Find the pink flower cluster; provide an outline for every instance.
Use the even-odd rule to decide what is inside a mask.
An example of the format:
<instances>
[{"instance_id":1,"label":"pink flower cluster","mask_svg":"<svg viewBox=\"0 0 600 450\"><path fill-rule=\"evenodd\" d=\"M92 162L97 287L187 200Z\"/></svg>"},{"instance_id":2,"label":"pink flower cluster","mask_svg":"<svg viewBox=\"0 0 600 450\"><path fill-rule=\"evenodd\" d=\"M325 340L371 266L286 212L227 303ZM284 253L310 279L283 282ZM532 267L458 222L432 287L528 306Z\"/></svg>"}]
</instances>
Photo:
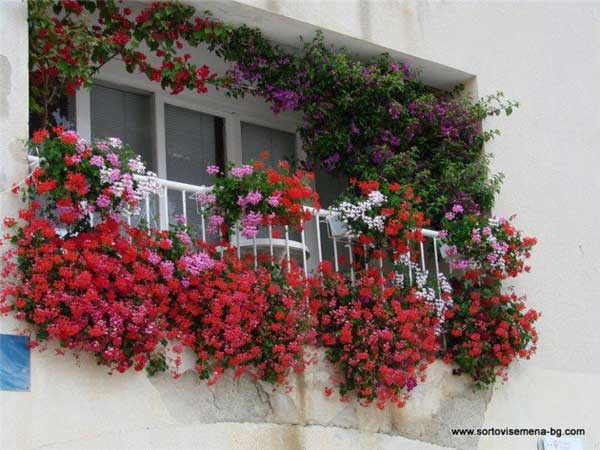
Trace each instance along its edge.
<instances>
[{"instance_id":1,"label":"pink flower cluster","mask_svg":"<svg viewBox=\"0 0 600 450\"><path fill-rule=\"evenodd\" d=\"M250 175L253 173L253 167L249 165L242 165L244 166L237 167L233 167L230 172L233 177L240 178Z\"/></svg>"}]
</instances>

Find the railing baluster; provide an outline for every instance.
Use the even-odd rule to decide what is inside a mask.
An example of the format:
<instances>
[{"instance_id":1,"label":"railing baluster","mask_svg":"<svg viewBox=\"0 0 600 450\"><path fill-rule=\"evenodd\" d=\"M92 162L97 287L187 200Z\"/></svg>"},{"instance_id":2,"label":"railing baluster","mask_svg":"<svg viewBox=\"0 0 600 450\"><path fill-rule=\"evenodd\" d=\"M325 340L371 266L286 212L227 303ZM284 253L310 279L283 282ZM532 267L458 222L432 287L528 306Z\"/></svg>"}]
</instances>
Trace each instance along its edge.
<instances>
[{"instance_id":1,"label":"railing baluster","mask_svg":"<svg viewBox=\"0 0 600 450\"><path fill-rule=\"evenodd\" d=\"M148 193L145 197L145 215L148 229L152 228L151 227L150 220L150 196Z\"/></svg>"},{"instance_id":2,"label":"railing baluster","mask_svg":"<svg viewBox=\"0 0 600 450\"><path fill-rule=\"evenodd\" d=\"M285 239L286 249L287 267L289 273L291 270L290 250L289 241L289 229L288 225L285 225Z\"/></svg>"},{"instance_id":3,"label":"railing baluster","mask_svg":"<svg viewBox=\"0 0 600 450\"><path fill-rule=\"evenodd\" d=\"M318 263L320 264L322 261L322 250L321 246L322 244L321 242L320 225L321 224L320 219L318 212L316 212L314 218L315 216L316 229L317 243Z\"/></svg>"},{"instance_id":4,"label":"railing baluster","mask_svg":"<svg viewBox=\"0 0 600 450\"><path fill-rule=\"evenodd\" d=\"M333 245L334 259L334 263L335 271L338 272L339 272L339 265L338 256L337 245L337 241L335 237L332 238Z\"/></svg>"},{"instance_id":5,"label":"railing baluster","mask_svg":"<svg viewBox=\"0 0 600 450\"><path fill-rule=\"evenodd\" d=\"M350 268L351 280L351 284L354 285L355 279L353 263L353 254L352 243L351 240L347 246L349 251L349 260Z\"/></svg>"},{"instance_id":6,"label":"railing baluster","mask_svg":"<svg viewBox=\"0 0 600 450\"><path fill-rule=\"evenodd\" d=\"M424 271L426 270L425 261L425 257L424 246L423 242L420 242L420 250L421 262L422 270Z\"/></svg>"},{"instance_id":7,"label":"railing baluster","mask_svg":"<svg viewBox=\"0 0 600 450\"><path fill-rule=\"evenodd\" d=\"M254 264L254 269L256 269L258 264L257 247L256 236L254 236L253 239L253 246Z\"/></svg>"},{"instance_id":8,"label":"railing baluster","mask_svg":"<svg viewBox=\"0 0 600 450\"><path fill-rule=\"evenodd\" d=\"M303 265L305 276L308 276L306 251L305 239L304 222L302 219L300 223L301 229L301 239L302 249L303 261Z\"/></svg>"},{"instance_id":9,"label":"railing baluster","mask_svg":"<svg viewBox=\"0 0 600 450\"><path fill-rule=\"evenodd\" d=\"M181 191L182 199L182 214L185 220L185 224L187 225L187 206L186 191L184 190Z\"/></svg>"},{"instance_id":10,"label":"railing baluster","mask_svg":"<svg viewBox=\"0 0 600 450\"><path fill-rule=\"evenodd\" d=\"M164 189L164 197L163 202L164 216L161 220L161 229L164 230L168 230L169 228L169 217L168 196L168 188L165 184Z\"/></svg>"},{"instance_id":11,"label":"railing baluster","mask_svg":"<svg viewBox=\"0 0 600 450\"><path fill-rule=\"evenodd\" d=\"M273 244L272 225L272 223L270 219L268 224L269 242L269 247L271 262L273 262L274 257Z\"/></svg>"},{"instance_id":12,"label":"railing baluster","mask_svg":"<svg viewBox=\"0 0 600 450\"><path fill-rule=\"evenodd\" d=\"M223 257L224 251L222 244L223 238L223 234L221 229L220 228L218 232L219 242L219 247L218 245L220 256Z\"/></svg>"},{"instance_id":13,"label":"railing baluster","mask_svg":"<svg viewBox=\"0 0 600 450\"><path fill-rule=\"evenodd\" d=\"M435 268L435 272L438 291L438 295L441 299L441 289L439 275L439 269L438 252L437 239L435 236L433 239L434 252Z\"/></svg>"},{"instance_id":14,"label":"railing baluster","mask_svg":"<svg viewBox=\"0 0 600 450\"><path fill-rule=\"evenodd\" d=\"M203 206L202 206L200 210L201 220L201 229L202 239L205 243L206 241L206 231L205 214L205 210Z\"/></svg>"},{"instance_id":15,"label":"railing baluster","mask_svg":"<svg viewBox=\"0 0 600 450\"><path fill-rule=\"evenodd\" d=\"M240 238L240 225L239 221L235 223L236 231L236 241L237 253L238 259L241 258Z\"/></svg>"}]
</instances>

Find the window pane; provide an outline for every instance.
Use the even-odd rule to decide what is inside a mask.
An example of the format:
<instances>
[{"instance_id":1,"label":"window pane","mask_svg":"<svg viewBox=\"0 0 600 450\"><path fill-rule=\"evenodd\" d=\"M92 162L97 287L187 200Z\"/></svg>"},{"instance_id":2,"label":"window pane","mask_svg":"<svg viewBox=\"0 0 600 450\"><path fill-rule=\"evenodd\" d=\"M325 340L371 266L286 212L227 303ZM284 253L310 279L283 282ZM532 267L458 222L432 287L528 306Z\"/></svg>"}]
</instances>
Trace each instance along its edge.
<instances>
[{"instance_id":1,"label":"window pane","mask_svg":"<svg viewBox=\"0 0 600 450\"><path fill-rule=\"evenodd\" d=\"M167 167L167 179L197 185L212 184L212 177L206 173L206 167L216 163L217 150L216 146L215 125L216 117L195 111L165 104L165 124Z\"/></svg>"},{"instance_id":2,"label":"window pane","mask_svg":"<svg viewBox=\"0 0 600 450\"><path fill-rule=\"evenodd\" d=\"M217 163L217 156L220 151L219 145L220 141L216 131L222 128L219 123L222 119L206 114L191 110L170 105L165 105L165 130L166 142L167 176L169 180L198 185L211 185L214 178L206 173L206 167ZM200 226L201 220L197 210L196 202L188 196L186 203L187 207L188 224L200 235ZM180 192L169 192L169 215L182 214L183 210L183 200Z\"/></svg>"},{"instance_id":3,"label":"window pane","mask_svg":"<svg viewBox=\"0 0 600 450\"><path fill-rule=\"evenodd\" d=\"M136 153L140 154L150 170L156 171L152 141L151 114L150 96L98 85L93 85L91 91L91 128L92 138L116 137L120 138L127 144L131 146Z\"/></svg>"},{"instance_id":4,"label":"window pane","mask_svg":"<svg viewBox=\"0 0 600 450\"><path fill-rule=\"evenodd\" d=\"M331 207L345 189L348 183L347 176L331 174L323 169L320 169L315 172L315 186L322 207L327 208ZM323 259L333 262L334 256L333 241L329 236L328 225L325 223L320 223L320 230L322 241L322 251ZM338 243L337 248L338 256L347 259L348 253L344 244Z\"/></svg>"},{"instance_id":5,"label":"window pane","mask_svg":"<svg viewBox=\"0 0 600 450\"><path fill-rule=\"evenodd\" d=\"M242 122L241 126L242 132L242 154L244 163L250 163L251 161L261 159L260 155L262 151L266 150L269 154L268 164L272 166L276 166L278 161L283 160L292 160L295 155L295 145L296 139L294 133L290 133L252 124Z\"/></svg>"}]
</instances>

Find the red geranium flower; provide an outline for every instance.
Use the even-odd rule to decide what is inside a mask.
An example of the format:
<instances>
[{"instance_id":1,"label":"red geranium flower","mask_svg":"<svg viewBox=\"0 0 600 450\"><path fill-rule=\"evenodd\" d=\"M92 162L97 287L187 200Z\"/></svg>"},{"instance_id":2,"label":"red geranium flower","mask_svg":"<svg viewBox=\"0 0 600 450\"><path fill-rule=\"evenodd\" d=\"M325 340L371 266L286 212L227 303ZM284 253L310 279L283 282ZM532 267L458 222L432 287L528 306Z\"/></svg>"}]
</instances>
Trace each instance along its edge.
<instances>
[{"instance_id":1,"label":"red geranium flower","mask_svg":"<svg viewBox=\"0 0 600 450\"><path fill-rule=\"evenodd\" d=\"M34 132L32 141L36 144L40 144L47 138L49 134L47 130L45 129L41 129Z\"/></svg>"},{"instance_id":2,"label":"red geranium flower","mask_svg":"<svg viewBox=\"0 0 600 450\"><path fill-rule=\"evenodd\" d=\"M67 176L65 183L65 187L70 191L74 192L83 197L89 190L86 180L85 176L83 174L75 172L70 172Z\"/></svg>"}]
</instances>

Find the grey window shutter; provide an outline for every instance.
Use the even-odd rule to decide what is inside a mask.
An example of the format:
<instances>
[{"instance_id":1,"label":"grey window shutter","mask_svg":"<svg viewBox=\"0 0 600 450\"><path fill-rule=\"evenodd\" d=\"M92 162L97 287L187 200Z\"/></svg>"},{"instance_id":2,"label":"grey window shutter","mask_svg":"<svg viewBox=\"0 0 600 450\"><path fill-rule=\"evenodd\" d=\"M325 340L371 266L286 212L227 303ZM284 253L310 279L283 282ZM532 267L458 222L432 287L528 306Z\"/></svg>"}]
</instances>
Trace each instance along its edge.
<instances>
[{"instance_id":1,"label":"grey window shutter","mask_svg":"<svg viewBox=\"0 0 600 450\"><path fill-rule=\"evenodd\" d=\"M220 119L210 115L191 110L170 105L165 105L165 125L167 176L169 180L198 185L211 185L214 181L214 177L207 174L206 167L217 163L218 146L219 138L216 134L217 123ZM187 209L188 223L197 236L201 235L201 221L196 202L188 196L187 203ZM182 214L183 210L181 194L177 192L169 192L169 212L171 216L175 214Z\"/></svg>"},{"instance_id":2,"label":"grey window shutter","mask_svg":"<svg viewBox=\"0 0 600 450\"><path fill-rule=\"evenodd\" d=\"M296 138L294 133L290 133L252 124L242 122L241 126L242 132L242 154L244 163L249 163L261 159L260 154L265 149L269 154L269 159L265 162L274 167L281 160L290 160L294 159Z\"/></svg>"},{"instance_id":3,"label":"grey window shutter","mask_svg":"<svg viewBox=\"0 0 600 450\"><path fill-rule=\"evenodd\" d=\"M206 173L206 166L216 164L216 154L215 117L207 114L166 104L165 109L165 124L167 171L167 178L175 181L199 185L212 183L213 178Z\"/></svg>"},{"instance_id":4,"label":"grey window shutter","mask_svg":"<svg viewBox=\"0 0 600 450\"><path fill-rule=\"evenodd\" d=\"M141 155L147 166L151 170L156 171L156 164L153 151L152 134L151 104L149 95L135 93L95 84L91 89L91 128L92 138L117 137L122 139L126 144L130 145L135 152Z\"/></svg>"}]
</instances>

